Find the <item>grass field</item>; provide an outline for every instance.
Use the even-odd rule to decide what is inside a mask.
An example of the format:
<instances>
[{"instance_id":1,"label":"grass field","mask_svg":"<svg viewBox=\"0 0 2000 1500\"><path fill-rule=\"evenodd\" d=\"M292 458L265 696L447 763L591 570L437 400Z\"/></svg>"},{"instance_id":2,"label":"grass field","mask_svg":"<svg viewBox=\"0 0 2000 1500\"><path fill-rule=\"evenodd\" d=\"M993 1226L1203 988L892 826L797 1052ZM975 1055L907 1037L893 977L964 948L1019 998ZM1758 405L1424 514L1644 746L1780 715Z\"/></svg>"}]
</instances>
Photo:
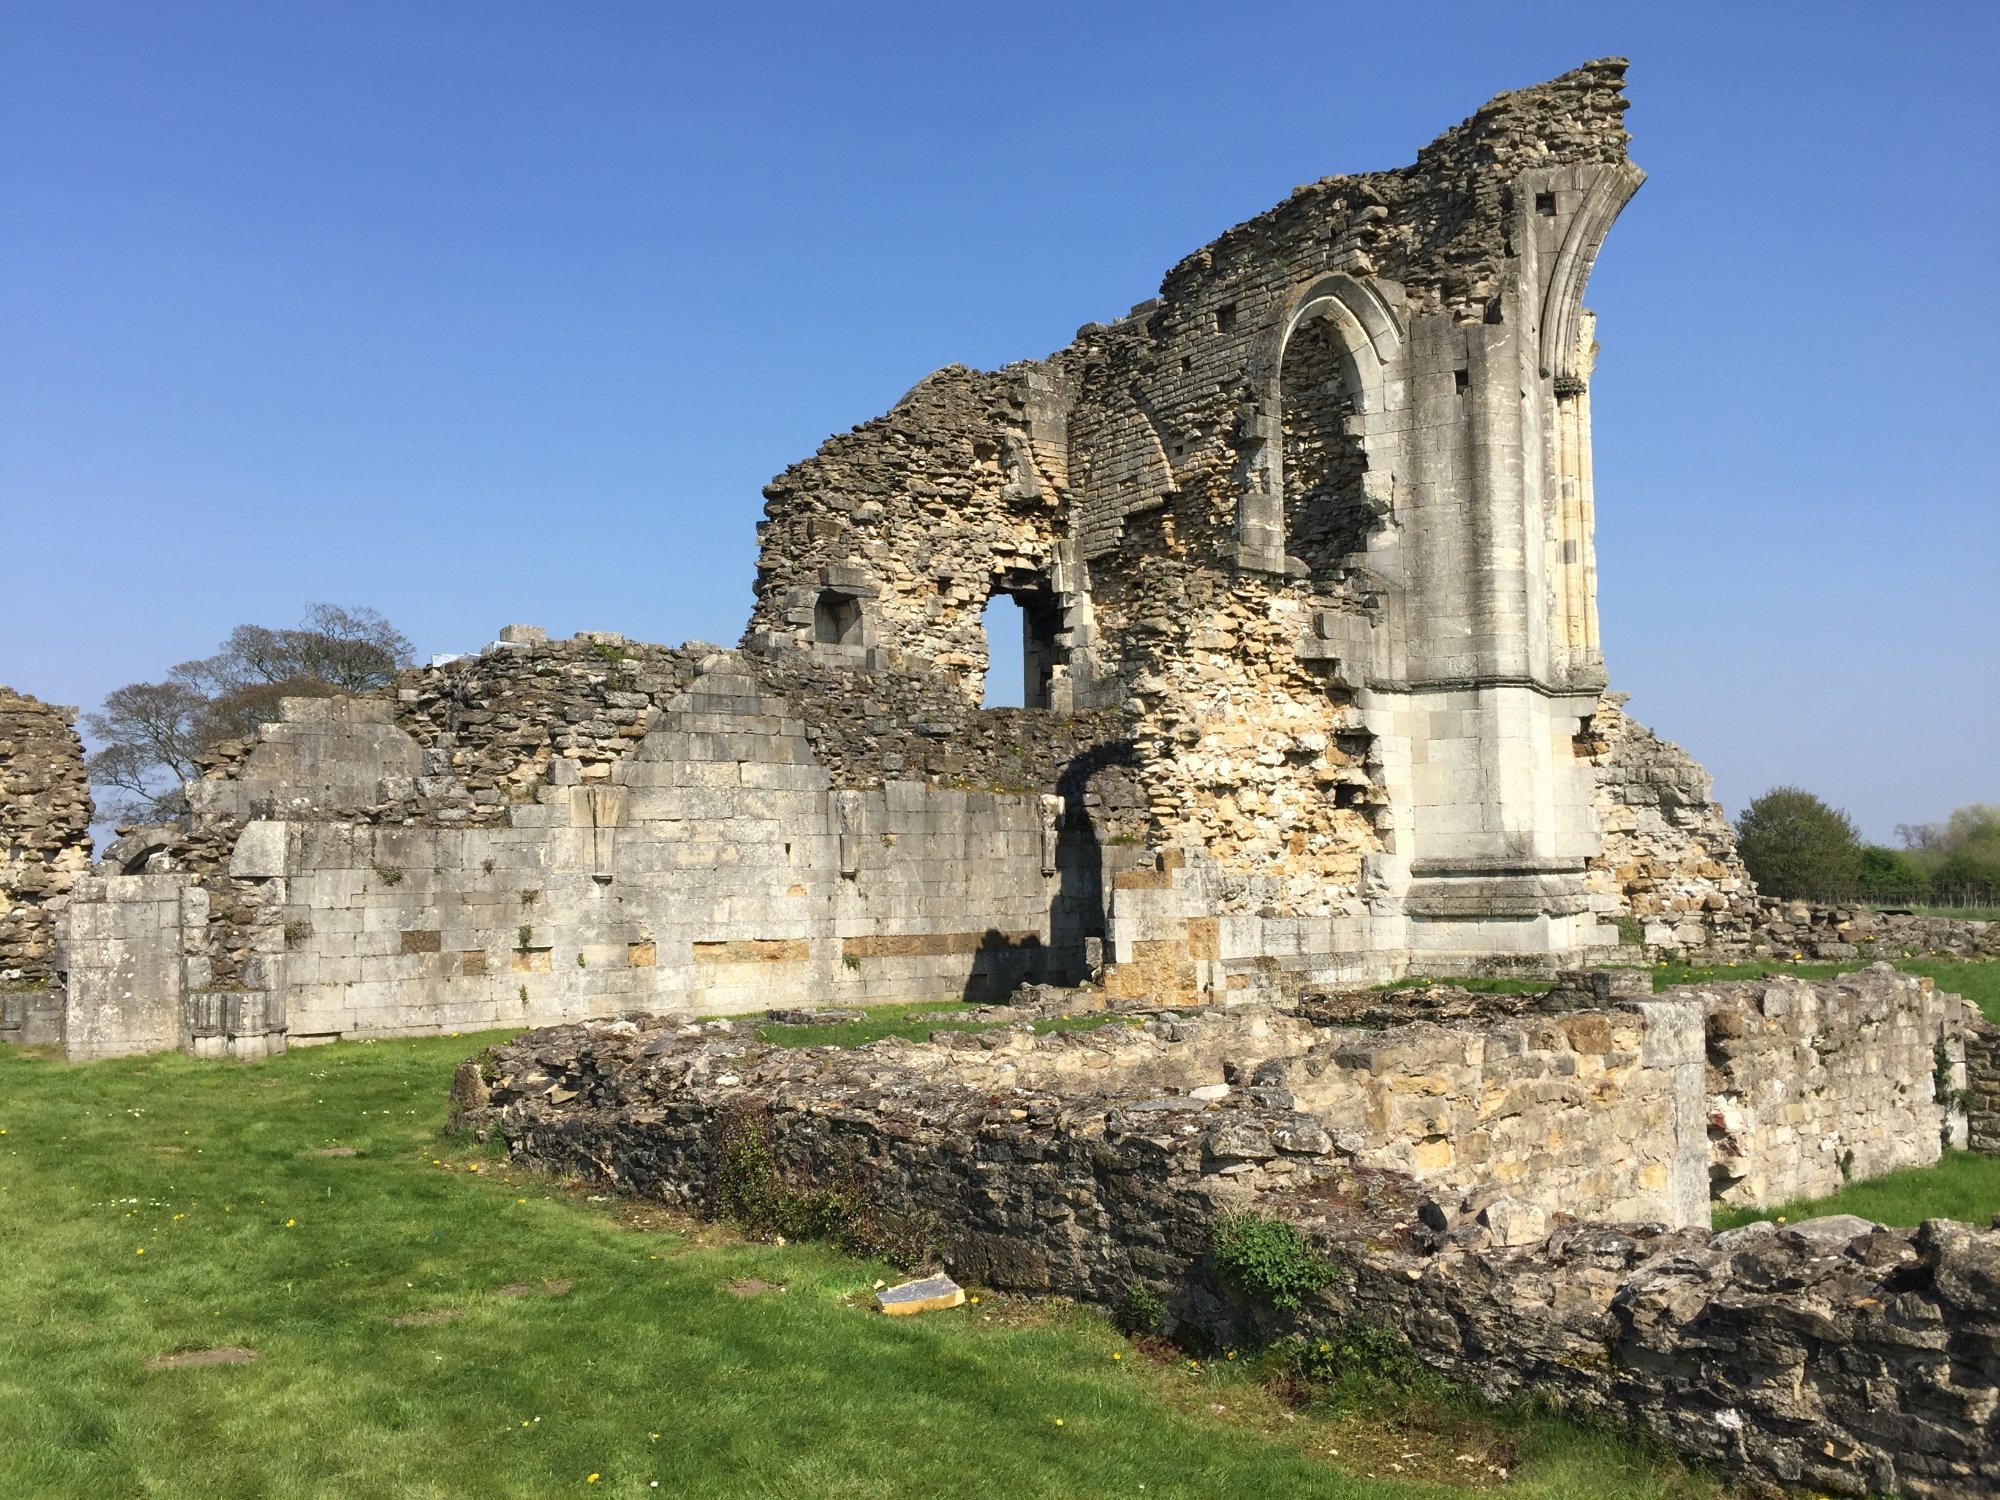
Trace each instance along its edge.
<instances>
[{"instance_id":1,"label":"grass field","mask_svg":"<svg viewBox=\"0 0 2000 1500\"><path fill-rule=\"evenodd\" d=\"M173 1056L79 1066L0 1051L0 1496L411 1497L594 1495L721 1497L1459 1497L1496 1485L1525 1500L1715 1496L1715 1488L1613 1436L1518 1412L1493 1415L1462 1399L1367 1396L1301 1409L1272 1394L1252 1353L1196 1363L1124 1340L1090 1310L995 1296L953 1312L890 1321L866 1308L873 1282L889 1270L810 1247L747 1245L509 1168L497 1154L438 1136L451 1068L487 1039L471 1038L327 1046L244 1067ZM232 1347L255 1352L253 1363L149 1368L149 1360Z\"/></svg>"},{"instance_id":2,"label":"grass field","mask_svg":"<svg viewBox=\"0 0 2000 1500\"><path fill-rule=\"evenodd\" d=\"M1853 1214L1883 1224L1908 1226L1932 1217L1948 1217L1984 1226L2000 1213L2000 1159L1966 1151L1948 1151L1935 1167L1904 1169L1849 1186L1822 1198L1797 1200L1768 1209L1718 1209L1711 1218L1716 1229L1731 1228L1754 1220L1783 1218L1792 1221L1831 1214Z\"/></svg>"}]
</instances>

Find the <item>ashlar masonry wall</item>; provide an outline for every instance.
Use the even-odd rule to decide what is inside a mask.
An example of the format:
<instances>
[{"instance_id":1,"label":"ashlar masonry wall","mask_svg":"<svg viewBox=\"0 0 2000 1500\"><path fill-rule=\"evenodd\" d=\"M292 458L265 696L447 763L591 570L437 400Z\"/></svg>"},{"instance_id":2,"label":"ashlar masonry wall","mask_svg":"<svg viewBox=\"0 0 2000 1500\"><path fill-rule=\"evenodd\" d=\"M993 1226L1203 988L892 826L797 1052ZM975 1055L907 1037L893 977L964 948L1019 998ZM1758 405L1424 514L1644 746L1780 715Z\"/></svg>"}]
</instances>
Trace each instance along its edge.
<instances>
[{"instance_id":1,"label":"ashlar masonry wall","mask_svg":"<svg viewBox=\"0 0 2000 1500\"><path fill-rule=\"evenodd\" d=\"M686 688L640 713L619 757L581 767L559 756L534 761L538 777L487 803L451 775L426 773L428 755L382 700L303 700L223 777L197 787L204 843L186 838L142 855L144 873L98 881L75 943L73 1056L172 1046L247 1056L310 1040L462 1030L634 1012L728 1012L788 1004L1003 996L1024 980L1078 979L1104 929L1102 855L1089 818L1056 793L962 789L906 779L839 787L797 711L728 653L712 652L689 675ZM139 952L151 952L158 977L135 989Z\"/></svg>"}]
</instances>

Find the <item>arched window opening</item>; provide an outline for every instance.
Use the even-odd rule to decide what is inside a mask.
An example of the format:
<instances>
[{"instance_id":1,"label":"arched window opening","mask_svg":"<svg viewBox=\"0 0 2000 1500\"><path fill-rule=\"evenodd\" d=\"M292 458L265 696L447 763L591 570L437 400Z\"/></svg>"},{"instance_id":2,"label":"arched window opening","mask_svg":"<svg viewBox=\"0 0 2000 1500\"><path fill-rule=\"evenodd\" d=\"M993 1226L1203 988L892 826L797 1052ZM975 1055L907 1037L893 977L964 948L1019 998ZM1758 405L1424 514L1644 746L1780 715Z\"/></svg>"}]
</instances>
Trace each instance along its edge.
<instances>
[{"instance_id":1,"label":"arched window opening","mask_svg":"<svg viewBox=\"0 0 2000 1500\"><path fill-rule=\"evenodd\" d=\"M814 641L826 645L851 645L860 643L861 610L859 600L853 596L831 590L821 592L814 606Z\"/></svg>"},{"instance_id":2,"label":"arched window opening","mask_svg":"<svg viewBox=\"0 0 2000 1500\"><path fill-rule=\"evenodd\" d=\"M1364 547L1378 520L1362 489L1367 461L1357 427L1354 394L1347 381L1337 336L1322 319L1309 318L1294 331L1285 349L1281 371L1284 531L1286 552L1304 561L1315 577L1327 576Z\"/></svg>"},{"instance_id":3,"label":"arched window opening","mask_svg":"<svg viewBox=\"0 0 2000 1500\"><path fill-rule=\"evenodd\" d=\"M1047 709L1052 706L1052 686L1057 656L1056 637L1060 614L1053 599L1043 595L1019 595L999 591L990 597L981 618L989 657L982 695L982 707Z\"/></svg>"}]
</instances>

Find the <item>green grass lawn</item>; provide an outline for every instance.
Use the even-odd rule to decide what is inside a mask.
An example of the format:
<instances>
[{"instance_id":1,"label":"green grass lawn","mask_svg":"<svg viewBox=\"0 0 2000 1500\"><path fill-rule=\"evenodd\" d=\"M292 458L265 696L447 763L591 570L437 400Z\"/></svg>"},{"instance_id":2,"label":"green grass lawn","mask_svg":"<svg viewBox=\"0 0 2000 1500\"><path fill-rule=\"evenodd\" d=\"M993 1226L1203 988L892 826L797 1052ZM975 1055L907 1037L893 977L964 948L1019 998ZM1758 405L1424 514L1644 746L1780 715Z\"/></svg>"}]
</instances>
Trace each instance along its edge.
<instances>
[{"instance_id":1,"label":"green grass lawn","mask_svg":"<svg viewBox=\"0 0 2000 1500\"><path fill-rule=\"evenodd\" d=\"M1150 1357L1089 1310L989 1296L976 1306L903 1321L867 1310L872 1283L889 1270L807 1246L746 1245L510 1168L498 1154L438 1135L451 1069L488 1038L341 1044L245 1067L172 1056L74 1067L0 1047L0 1496L403 1497L598 1495L718 1497L1470 1496L1507 1469L1505 1494L1536 1500L1715 1496L1716 1489L1617 1437L1515 1412L1492 1415L1452 1402L1286 1407L1242 1361ZM256 1351L250 1364L148 1369L150 1358L227 1346Z\"/></svg>"},{"instance_id":2,"label":"green grass lawn","mask_svg":"<svg viewBox=\"0 0 2000 1500\"><path fill-rule=\"evenodd\" d=\"M1832 1214L1853 1214L1882 1224L1911 1226L1933 1217L1953 1218L1984 1226L2000 1213L2000 1159L1968 1151L1948 1151L1935 1167L1907 1168L1849 1186L1822 1198L1798 1200L1768 1209L1717 1209L1712 1218L1716 1228L1730 1228L1759 1219L1783 1218L1792 1221Z\"/></svg>"}]
</instances>

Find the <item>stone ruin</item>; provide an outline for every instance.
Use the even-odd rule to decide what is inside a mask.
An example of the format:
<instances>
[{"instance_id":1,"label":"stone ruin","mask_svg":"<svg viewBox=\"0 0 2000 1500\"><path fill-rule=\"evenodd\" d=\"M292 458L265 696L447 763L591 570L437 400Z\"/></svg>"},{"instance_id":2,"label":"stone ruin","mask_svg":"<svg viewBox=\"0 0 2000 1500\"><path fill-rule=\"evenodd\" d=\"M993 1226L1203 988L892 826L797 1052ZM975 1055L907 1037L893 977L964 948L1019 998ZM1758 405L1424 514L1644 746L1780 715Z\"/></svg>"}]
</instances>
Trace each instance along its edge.
<instances>
[{"instance_id":1,"label":"stone ruin","mask_svg":"<svg viewBox=\"0 0 2000 1500\"><path fill-rule=\"evenodd\" d=\"M77 892L69 920L67 1047L79 1058L167 1046L248 1057L296 1042L620 1015L1006 993L1021 982L1098 982L1113 996L1185 1004L1283 1001L1307 989L1426 973L1553 972L1608 957L1755 939L1755 898L1700 767L1629 720L1607 684L1597 636L1589 409L1595 325L1581 298L1598 245L1642 177L1626 156L1622 62L1604 61L1494 101L1396 171L1322 179L1182 261L1149 300L1048 357L985 373L952 366L770 483L750 623L738 648L648 646L600 631L557 642L524 625L372 697L288 700L282 723L212 753L177 825L127 830ZM983 711L985 605L1002 594L1022 605L1026 708Z\"/></svg>"},{"instance_id":2,"label":"stone ruin","mask_svg":"<svg viewBox=\"0 0 2000 1500\"><path fill-rule=\"evenodd\" d=\"M63 999L56 952L57 923L78 880L89 875L91 803L82 748L74 729L76 709L48 705L0 685L0 1041L28 1045L58 1044L62 1035Z\"/></svg>"},{"instance_id":3,"label":"stone ruin","mask_svg":"<svg viewBox=\"0 0 2000 1500\"><path fill-rule=\"evenodd\" d=\"M529 1160L686 1203L709 1191L729 1122L754 1116L799 1181L865 1172L881 1212L932 1228L935 1254L988 1285L1102 1298L1153 1285L1187 1336L1222 1338L1264 1317L1204 1269L1211 1218L1247 1204L1304 1226L1339 1269L1302 1326L1361 1316L1497 1394L1539 1386L1737 1469L1847 1493L1986 1494L1994 1487L1995 1236L1939 1222L1914 1233L1843 1223L1707 1234L1710 1204L1767 1205L1936 1157L1946 1141L2000 1151L2000 1036L1959 1001L1892 972L1648 994L1655 957L2000 955L2000 926L1774 904L1753 891L1703 769L1627 716L1598 646L1589 403L1596 330L1581 298L1603 236L1642 178L1627 156L1618 60L1498 98L1395 171L1321 179L1179 263L1153 297L1039 362L939 372L769 485L750 623L735 649L509 626L481 652L437 659L376 695L285 700L280 723L211 750L173 823L124 829L90 867L82 754L65 712L0 693L0 1041L60 1042L75 1060L170 1049L242 1059L332 1039L544 1026L460 1077L459 1104ZM994 1031L843 1052L765 1047L750 1022L695 1018L898 1000L1002 1001L1045 984L1123 1015L1086 1035ZM1022 606L1024 708L986 711L984 607L1001 594ZM1568 976L1538 996L1364 988L1406 975Z\"/></svg>"},{"instance_id":4,"label":"stone ruin","mask_svg":"<svg viewBox=\"0 0 2000 1500\"><path fill-rule=\"evenodd\" d=\"M1325 997L1291 1014L1254 1006L1138 1011L1091 1029L1037 1035L1030 1022L850 1049L775 1045L750 1021L649 1018L540 1029L463 1065L453 1091L462 1125L502 1134L517 1162L703 1212L717 1211L753 1161L763 1194L833 1192L870 1236L977 1286L1163 1309L1159 1328L1199 1351L1292 1337L1339 1340L1356 1319L1394 1334L1416 1358L1502 1399L1535 1391L1570 1410L1638 1423L1685 1456L1741 1474L1843 1495L1990 1496L2000 1481L2000 1232L1936 1219L1910 1231L1845 1217L1709 1232L1710 1202L1763 1205L1938 1158L1943 1143L1962 1144L1966 1003L1885 964L1817 984L1786 977L1617 998L1617 977L1600 971L1531 997L1431 992L1386 1017L1361 1013L1393 1002L1382 993ZM1217 1216L1248 1211L1293 1224L1328 1262L1327 1283L1292 1313L1231 1287L1210 1251Z\"/></svg>"}]
</instances>

